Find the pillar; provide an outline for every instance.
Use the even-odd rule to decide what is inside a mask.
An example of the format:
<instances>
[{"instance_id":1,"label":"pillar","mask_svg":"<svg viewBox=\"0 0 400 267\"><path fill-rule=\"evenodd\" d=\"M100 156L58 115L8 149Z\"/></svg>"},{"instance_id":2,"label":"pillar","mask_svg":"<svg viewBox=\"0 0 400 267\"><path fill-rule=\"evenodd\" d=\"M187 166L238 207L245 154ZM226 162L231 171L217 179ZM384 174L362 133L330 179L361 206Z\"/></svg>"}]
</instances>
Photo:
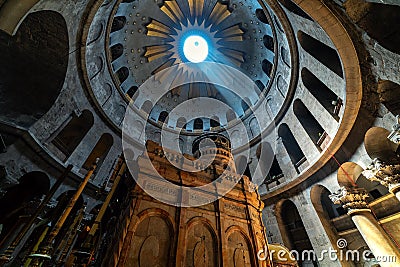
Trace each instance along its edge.
<instances>
[{"instance_id":1,"label":"pillar","mask_svg":"<svg viewBox=\"0 0 400 267\"><path fill-rule=\"evenodd\" d=\"M400 251L388 235L380 225L373 215L366 201L368 195L365 190L352 187L342 187L339 191L329 196L335 204L341 204L345 208L365 241L376 258L383 257L394 256L396 263L392 262L379 262L380 266L384 267L397 266L400 262Z\"/></svg>"}]
</instances>

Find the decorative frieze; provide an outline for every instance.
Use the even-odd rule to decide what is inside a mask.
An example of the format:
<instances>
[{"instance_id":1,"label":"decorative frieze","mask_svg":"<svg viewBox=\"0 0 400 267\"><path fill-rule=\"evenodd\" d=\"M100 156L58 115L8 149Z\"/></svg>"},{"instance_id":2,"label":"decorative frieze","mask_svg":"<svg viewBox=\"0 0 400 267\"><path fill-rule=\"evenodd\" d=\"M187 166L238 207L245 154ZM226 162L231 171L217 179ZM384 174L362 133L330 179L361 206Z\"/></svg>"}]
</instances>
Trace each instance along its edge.
<instances>
[{"instance_id":1,"label":"decorative frieze","mask_svg":"<svg viewBox=\"0 0 400 267\"><path fill-rule=\"evenodd\" d=\"M368 179L372 181L378 181L384 186L388 188L390 192L400 187L400 164L393 165L387 164L376 158L373 161L366 169L362 174Z\"/></svg>"},{"instance_id":2,"label":"decorative frieze","mask_svg":"<svg viewBox=\"0 0 400 267\"><path fill-rule=\"evenodd\" d=\"M329 196L333 203L342 205L343 208L348 210L348 212L350 212L354 210L363 209L369 209L368 205L367 200L369 196L367 192L363 189L352 187L354 188L345 187L341 187L337 192L330 195Z\"/></svg>"}]
</instances>

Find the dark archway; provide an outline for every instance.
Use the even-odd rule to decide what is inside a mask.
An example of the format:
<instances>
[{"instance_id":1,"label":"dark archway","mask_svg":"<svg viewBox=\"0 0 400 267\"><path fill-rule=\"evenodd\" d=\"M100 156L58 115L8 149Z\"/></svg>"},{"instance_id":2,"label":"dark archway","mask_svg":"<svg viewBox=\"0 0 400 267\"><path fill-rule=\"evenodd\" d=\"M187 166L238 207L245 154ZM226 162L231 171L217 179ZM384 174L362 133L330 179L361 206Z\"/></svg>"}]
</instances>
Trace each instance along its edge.
<instances>
[{"instance_id":1,"label":"dark archway","mask_svg":"<svg viewBox=\"0 0 400 267\"><path fill-rule=\"evenodd\" d=\"M340 110L340 105L342 105L342 100L310 71L306 68L301 69L301 75L302 81L304 85L308 90L321 104L331 115L335 120L339 120L338 114Z\"/></svg>"},{"instance_id":2,"label":"dark archway","mask_svg":"<svg viewBox=\"0 0 400 267\"><path fill-rule=\"evenodd\" d=\"M0 118L5 121L11 122L23 127L29 127L38 120L51 108L58 96L63 86L68 64L69 43L68 38L68 32L65 20L59 13L52 11L41 11L29 14L24 20L20 26L15 36L12 37L0 31L0 60L1 64L0 69Z\"/></svg>"},{"instance_id":3,"label":"dark archway","mask_svg":"<svg viewBox=\"0 0 400 267\"><path fill-rule=\"evenodd\" d=\"M383 47L395 53L400 54L400 30L397 26L400 20L400 6L380 3L364 3L357 5L345 5L346 11L355 23L361 28L367 32L369 36L376 40Z\"/></svg>"},{"instance_id":4,"label":"dark archway","mask_svg":"<svg viewBox=\"0 0 400 267\"><path fill-rule=\"evenodd\" d=\"M284 236L284 245L291 250L295 250L301 255L303 251L309 251L313 250L311 242L304 225L300 215L296 206L292 201L288 200L284 200L277 204L276 209L278 225L282 236ZM301 259L298 262L300 266L311 266L308 264L313 264L313 266L318 266L317 261Z\"/></svg>"},{"instance_id":5,"label":"dark archway","mask_svg":"<svg viewBox=\"0 0 400 267\"><path fill-rule=\"evenodd\" d=\"M50 182L49 178L45 173L38 171L32 171L20 177L18 184L8 189L4 196L0 200L0 223L3 227L0 233L0 245L4 242L8 235L12 233L14 228L21 226L20 216L25 215L29 216L32 209L38 205L40 197L48 192L50 188Z\"/></svg>"},{"instance_id":6,"label":"dark archway","mask_svg":"<svg viewBox=\"0 0 400 267\"><path fill-rule=\"evenodd\" d=\"M197 118L194 120L194 124L193 129L196 130L203 130L203 120L201 118Z\"/></svg>"},{"instance_id":7,"label":"dark archway","mask_svg":"<svg viewBox=\"0 0 400 267\"><path fill-rule=\"evenodd\" d=\"M312 141L319 150L322 151L321 142L320 138L325 138L326 134L324 130L317 120L315 118L301 100L297 99L294 102L293 106L293 110L295 115L300 122L303 127Z\"/></svg>"},{"instance_id":8,"label":"dark archway","mask_svg":"<svg viewBox=\"0 0 400 267\"><path fill-rule=\"evenodd\" d=\"M304 32L298 30L297 36L299 41L302 48L317 60L320 62L339 76L343 78L343 72L340 59L338 53L332 48Z\"/></svg>"},{"instance_id":9,"label":"dark archway","mask_svg":"<svg viewBox=\"0 0 400 267\"><path fill-rule=\"evenodd\" d=\"M176 127L181 128L186 128L186 122L187 122L185 118L183 117L181 117L177 120Z\"/></svg>"},{"instance_id":10,"label":"dark archway","mask_svg":"<svg viewBox=\"0 0 400 267\"><path fill-rule=\"evenodd\" d=\"M306 160L305 156L295 138L292 133L287 124L282 124L279 126L278 133L279 137L282 138L282 141L285 148L297 172L299 173L299 168L298 168L302 163L306 161Z\"/></svg>"},{"instance_id":11,"label":"dark archway","mask_svg":"<svg viewBox=\"0 0 400 267\"><path fill-rule=\"evenodd\" d=\"M57 135L51 142L55 146L65 155L61 160L66 160L74 151L79 144L93 125L94 121L94 118L92 114L89 110L84 110L79 117L75 116L71 119L68 123Z\"/></svg>"},{"instance_id":12,"label":"dark archway","mask_svg":"<svg viewBox=\"0 0 400 267\"><path fill-rule=\"evenodd\" d=\"M167 123L168 121L168 112L164 111L163 111L159 114L158 121L158 122L163 123Z\"/></svg>"}]
</instances>

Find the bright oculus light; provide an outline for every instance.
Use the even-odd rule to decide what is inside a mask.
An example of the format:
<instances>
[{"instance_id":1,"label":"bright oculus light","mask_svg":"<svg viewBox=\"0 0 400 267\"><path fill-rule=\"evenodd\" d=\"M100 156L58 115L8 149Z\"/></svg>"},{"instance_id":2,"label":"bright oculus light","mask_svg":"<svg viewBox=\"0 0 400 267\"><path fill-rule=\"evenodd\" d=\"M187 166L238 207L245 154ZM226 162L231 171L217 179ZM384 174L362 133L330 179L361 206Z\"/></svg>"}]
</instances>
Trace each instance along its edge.
<instances>
[{"instance_id":1,"label":"bright oculus light","mask_svg":"<svg viewBox=\"0 0 400 267\"><path fill-rule=\"evenodd\" d=\"M207 58L208 54L208 44L206 40L202 37L198 35L191 35L185 39L183 46L183 51L185 58L191 62L196 63L202 62Z\"/></svg>"}]
</instances>

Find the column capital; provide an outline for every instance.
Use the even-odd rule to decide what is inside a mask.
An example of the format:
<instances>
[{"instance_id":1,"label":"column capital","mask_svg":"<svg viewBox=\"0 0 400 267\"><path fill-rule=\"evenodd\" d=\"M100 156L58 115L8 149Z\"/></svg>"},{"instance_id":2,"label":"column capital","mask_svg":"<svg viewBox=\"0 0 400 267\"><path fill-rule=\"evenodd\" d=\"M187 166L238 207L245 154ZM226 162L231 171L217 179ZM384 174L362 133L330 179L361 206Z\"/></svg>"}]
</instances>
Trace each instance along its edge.
<instances>
[{"instance_id":1,"label":"column capital","mask_svg":"<svg viewBox=\"0 0 400 267\"><path fill-rule=\"evenodd\" d=\"M394 191L400 188L400 164L387 164L383 162L379 159L375 158L362 174L371 181L376 181L380 182L383 186L387 187L391 193L395 193Z\"/></svg>"},{"instance_id":2,"label":"column capital","mask_svg":"<svg viewBox=\"0 0 400 267\"><path fill-rule=\"evenodd\" d=\"M389 134L388 139L393 142L398 144L399 142L400 144L400 117L398 114L396 117L396 122L393 126L393 129L391 133Z\"/></svg>"},{"instance_id":3,"label":"column capital","mask_svg":"<svg viewBox=\"0 0 400 267\"><path fill-rule=\"evenodd\" d=\"M330 195L329 196L329 197L334 204L340 204L345 209L347 209L348 213L352 212L356 210L369 210L369 207L367 201L366 201L369 196L367 192L364 190L365 189L352 187L353 188L347 187L341 187L338 191Z\"/></svg>"}]
</instances>

